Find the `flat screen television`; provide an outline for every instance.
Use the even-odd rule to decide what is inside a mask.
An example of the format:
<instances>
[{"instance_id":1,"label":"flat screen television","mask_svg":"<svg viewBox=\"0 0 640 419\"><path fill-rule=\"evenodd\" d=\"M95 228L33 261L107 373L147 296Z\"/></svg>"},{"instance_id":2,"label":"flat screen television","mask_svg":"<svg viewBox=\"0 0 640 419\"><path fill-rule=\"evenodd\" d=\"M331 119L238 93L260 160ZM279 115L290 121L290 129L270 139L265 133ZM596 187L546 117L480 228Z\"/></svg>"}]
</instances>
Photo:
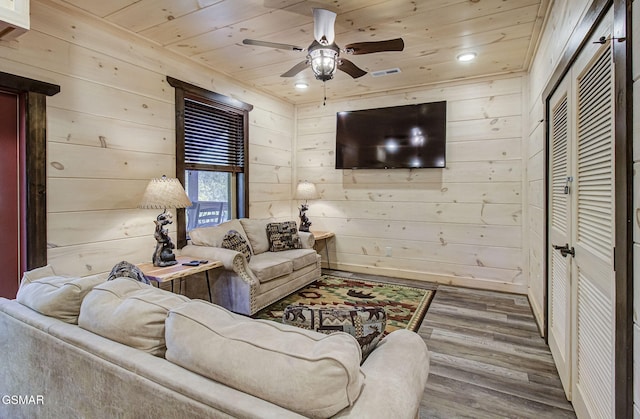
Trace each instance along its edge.
<instances>
[{"instance_id":1,"label":"flat screen television","mask_svg":"<svg viewBox=\"0 0 640 419\"><path fill-rule=\"evenodd\" d=\"M380 169L403 168L444 168L446 163L446 101L364 110L337 112L336 147L336 169Z\"/></svg>"}]
</instances>

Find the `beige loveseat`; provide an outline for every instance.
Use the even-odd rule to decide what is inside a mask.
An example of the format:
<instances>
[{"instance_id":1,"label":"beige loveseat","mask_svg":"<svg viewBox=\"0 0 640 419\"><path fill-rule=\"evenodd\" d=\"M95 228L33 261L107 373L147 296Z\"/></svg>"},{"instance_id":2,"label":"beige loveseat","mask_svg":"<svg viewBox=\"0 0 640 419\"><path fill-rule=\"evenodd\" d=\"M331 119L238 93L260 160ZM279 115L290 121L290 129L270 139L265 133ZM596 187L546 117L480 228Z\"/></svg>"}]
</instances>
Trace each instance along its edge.
<instances>
[{"instance_id":1,"label":"beige loveseat","mask_svg":"<svg viewBox=\"0 0 640 419\"><path fill-rule=\"evenodd\" d=\"M429 357L425 342L416 334L406 330L394 331L386 337L360 366L360 348L353 336L341 332L325 335L270 321L247 318L205 301L193 300L126 278L104 281L104 276L73 279L57 277L49 267L34 271L23 280L17 300L0 299L0 386L4 396L0 409L0 418L59 418L66 417L107 418L299 418L303 417L416 418L429 370Z\"/></svg>"},{"instance_id":2,"label":"beige loveseat","mask_svg":"<svg viewBox=\"0 0 640 419\"><path fill-rule=\"evenodd\" d=\"M202 260L220 260L224 266L222 271L211 284L213 302L237 313L252 315L261 309L320 278L321 272L320 257L313 248L314 240L312 233L297 232L303 248L271 252L266 228L273 220L244 218L231 220L217 226L197 228L189 232L189 244L181 249L181 254ZM251 254L249 262L241 252L221 247L224 236L231 230L237 231L250 244Z\"/></svg>"}]
</instances>

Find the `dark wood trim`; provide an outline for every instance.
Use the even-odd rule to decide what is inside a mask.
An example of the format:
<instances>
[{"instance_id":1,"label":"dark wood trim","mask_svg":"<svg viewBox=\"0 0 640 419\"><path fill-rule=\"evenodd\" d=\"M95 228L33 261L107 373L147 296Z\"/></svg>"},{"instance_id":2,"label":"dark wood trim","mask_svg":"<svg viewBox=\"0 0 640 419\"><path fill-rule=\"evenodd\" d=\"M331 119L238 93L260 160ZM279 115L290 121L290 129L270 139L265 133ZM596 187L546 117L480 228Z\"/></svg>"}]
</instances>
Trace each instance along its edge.
<instances>
[{"instance_id":1,"label":"dark wood trim","mask_svg":"<svg viewBox=\"0 0 640 419\"><path fill-rule=\"evenodd\" d=\"M60 92L60 86L44 82L7 73L3 72L0 72L0 87L11 91L15 93L33 92L42 94L46 96L52 96Z\"/></svg>"},{"instance_id":2,"label":"dark wood trim","mask_svg":"<svg viewBox=\"0 0 640 419\"><path fill-rule=\"evenodd\" d=\"M28 270L47 265L47 204L46 193L47 177L46 164L47 158L46 151L47 147L46 130L46 97L54 95L60 92L60 86L7 73L0 72L0 88L18 94L20 98L20 106L24 113L24 135L25 155L26 192L25 196L26 206L25 222L26 226L26 266Z\"/></svg>"},{"instance_id":3,"label":"dark wood trim","mask_svg":"<svg viewBox=\"0 0 640 419\"><path fill-rule=\"evenodd\" d=\"M184 118L184 99L185 93L182 88L175 88L175 116L176 142L175 146L176 158L176 178L185 186L185 169L184 152L185 148L184 129L185 125ZM187 245L186 230L186 213L185 209L178 209L176 212L177 234L177 248L180 249ZM182 155L182 159L177 157Z\"/></svg>"},{"instance_id":4,"label":"dark wood trim","mask_svg":"<svg viewBox=\"0 0 640 419\"><path fill-rule=\"evenodd\" d=\"M547 96L543 96L544 100L544 136L545 140L544 153L544 172L542 178L545 193L543 197L544 213L544 229L543 233L544 253L542 258L544 262L545 285L543 288L544 314L543 331L545 343L549 345L549 295L548 291L549 285L549 252L548 245L550 232L549 215L549 196L550 192L549 185L550 157L550 114L551 116L550 107L551 93Z\"/></svg>"},{"instance_id":5,"label":"dark wood trim","mask_svg":"<svg viewBox=\"0 0 640 419\"><path fill-rule=\"evenodd\" d=\"M631 12L632 0L614 0L613 46L615 99L615 127L614 131L615 157L615 248L614 253L616 317L615 348L615 418L633 418L633 276L633 118L632 37Z\"/></svg>"},{"instance_id":6,"label":"dark wood trim","mask_svg":"<svg viewBox=\"0 0 640 419\"><path fill-rule=\"evenodd\" d=\"M241 214L239 214L239 218L250 218L249 209L249 185L250 163L249 154L250 150L249 145L249 121L247 116L244 119L244 147L245 155L244 174L240 176L242 176L242 192L246 198L243 201L243 210Z\"/></svg>"},{"instance_id":7,"label":"dark wood trim","mask_svg":"<svg viewBox=\"0 0 640 419\"><path fill-rule=\"evenodd\" d=\"M46 97L44 93L28 92L21 95L25 103L26 141L26 161L27 185L26 204L27 208L26 215L27 243L27 270L47 265L47 180L46 163L47 159L46 148Z\"/></svg>"},{"instance_id":8,"label":"dark wood trim","mask_svg":"<svg viewBox=\"0 0 640 419\"><path fill-rule=\"evenodd\" d=\"M612 5L614 13L613 43L615 109L614 132L615 155L614 159L615 187L615 247L614 251L616 328L615 333L615 418L628 418L633 416L633 203L633 112L632 107L633 101L631 17L632 0L594 0L585 17L570 40L567 49L544 91L543 96L545 108L545 171L544 175L545 189L545 284L545 336L548 340L548 288L549 284L548 235L548 199L549 193L547 176L549 168L549 100L599 23Z\"/></svg>"},{"instance_id":9,"label":"dark wood trim","mask_svg":"<svg viewBox=\"0 0 640 419\"><path fill-rule=\"evenodd\" d=\"M593 0L583 19L579 24L568 41L567 46L563 55L560 59L555 70L545 88L542 97L544 101L551 96L558 86L575 60L577 59L579 53L584 45L588 40L597 26L613 3L613 0Z\"/></svg>"},{"instance_id":10,"label":"dark wood trim","mask_svg":"<svg viewBox=\"0 0 640 419\"><path fill-rule=\"evenodd\" d=\"M241 109L248 112L253 109L253 105L241 101L221 94L216 93L171 77L167 75L167 80L170 85L175 88L184 90L186 92L194 94L194 95L212 100L216 102L224 104L237 109Z\"/></svg>"}]
</instances>

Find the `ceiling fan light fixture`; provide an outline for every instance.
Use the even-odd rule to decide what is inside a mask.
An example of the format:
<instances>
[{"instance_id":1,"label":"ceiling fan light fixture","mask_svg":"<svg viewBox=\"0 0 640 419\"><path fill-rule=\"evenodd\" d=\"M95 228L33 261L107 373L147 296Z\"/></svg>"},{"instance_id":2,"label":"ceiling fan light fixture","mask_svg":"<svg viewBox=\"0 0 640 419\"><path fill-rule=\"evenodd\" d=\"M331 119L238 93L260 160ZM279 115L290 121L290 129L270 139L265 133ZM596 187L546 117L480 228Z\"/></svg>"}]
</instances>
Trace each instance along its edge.
<instances>
[{"instance_id":1,"label":"ceiling fan light fixture","mask_svg":"<svg viewBox=\"0 0 640 419\"><path fill-rule=\"evenodd\" d=\"M474 52L465 52L467 53L462 53L460 54L456 57L458 61L462 62L466 62L474 60L477 56L478 55Z\"/></svg>"},{"instance_id":2,"label":"ceiling fan light fixture","mask_svg":"<svg viewBox=\"0 0 640 419\"><path fill-rule=\"evenodd\" d=\"M329 46L327 47L317 48L309 51L309 60L311 63L311 67L316 79L323 81L331 80L333 77L337 68L338 56L339 51L337 47L333 48Z\"/></svg>"}]
</instances>

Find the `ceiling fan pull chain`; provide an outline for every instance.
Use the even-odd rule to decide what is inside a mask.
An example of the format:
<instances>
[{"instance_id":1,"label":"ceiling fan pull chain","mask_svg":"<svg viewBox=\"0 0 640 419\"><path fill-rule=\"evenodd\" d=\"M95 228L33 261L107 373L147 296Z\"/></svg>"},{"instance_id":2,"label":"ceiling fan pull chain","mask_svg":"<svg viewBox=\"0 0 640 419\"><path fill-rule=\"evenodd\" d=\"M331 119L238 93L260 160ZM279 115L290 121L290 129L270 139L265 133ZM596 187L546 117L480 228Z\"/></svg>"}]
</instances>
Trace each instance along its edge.
<instances>
[{"instance_id":1,"label":"ceiling fan pull chain","mask_svg":"<svg viewBox=\"0 0 640 419\"><path fill-rule=\"evenodd\" d=\"M326 98L327 100L326 93L326 82L323 81L324 95L323 106L326 106Z\"/></svg>"}]
</instances>

